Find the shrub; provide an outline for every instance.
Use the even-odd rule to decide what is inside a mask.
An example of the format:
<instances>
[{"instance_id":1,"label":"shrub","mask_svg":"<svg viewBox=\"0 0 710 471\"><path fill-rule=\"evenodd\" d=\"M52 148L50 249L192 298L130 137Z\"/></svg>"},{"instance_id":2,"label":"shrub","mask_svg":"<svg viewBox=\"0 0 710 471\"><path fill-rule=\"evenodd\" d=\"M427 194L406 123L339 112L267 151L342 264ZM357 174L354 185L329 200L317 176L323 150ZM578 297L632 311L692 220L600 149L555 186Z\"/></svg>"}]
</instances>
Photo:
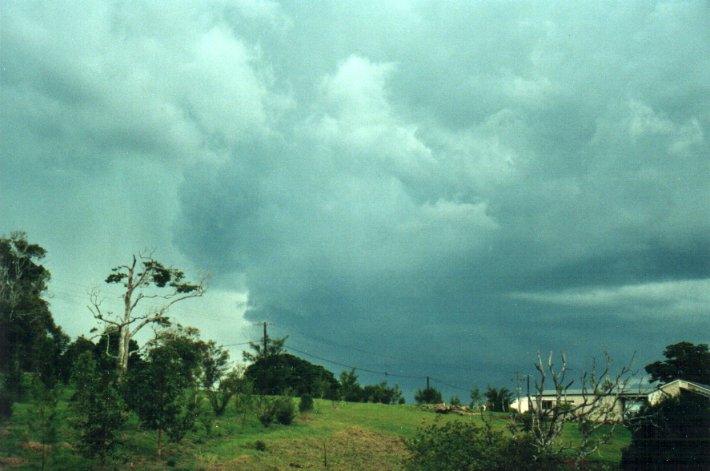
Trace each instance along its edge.
<instances>
[{"instance_id":1,"label":"shrub","mask_svg":"<svg viewBox=\"0 0 710 471\"><path fill-rule=\"evenodd\" d=\"M300 397L299 406L299 412L304 413L313 410L313 398L310 394L305 394Z\"/></svg>"},{"instance_id":2,"label":"shrub","mask_svg":"<svg viewBox=\"0 0 710 471\"><path fill-rule=\"evenodd\" d=\"M424 428L419 429L415 436L405 444L411 456L406 463L408 470L458 470L493 469L495 462L495 448L490 444L498 439L499 435L492 435L486 438L486 433L472 422L456 421L441 425L436 423Z\"/></svg>"},{"instance_id":3,"label":"shrub","mask_svg":"<svg viewBox=\"0 0 710 471\"><path fill-rule=\"evenodd\" d=\"M266 401L265 403L260 409L258 413L258 417L263 426L267 427L274 422L277 422L283 425L290 425L293 421L295 417L295 408L291 398L286 396Z\"/></svg>"},{"instance_id":4,"label":"shrub","mask_svg":"<svg viewBox=\"0 0 710 471\"><path fill-rule=\"evenodd\" d=\"M417 390L415 394L415 400L418 405L425 404L438 404L442 403L442 397L441 392L431 386L422 390Z\"/></svg>"},{"instance_id":5,"label":"shrub","mask_svg":"<svg viewBox=\"0 0 710 471\"><path fill-rule=\"evenodd\" d=\"M533 441L529 435L524 434L511 438L504 437L502 433L493 431L489 428L479 428L472 422L456 421L443 424L436 423L418 430L414 437L405 444L410 454L405 463L407 469L415 471L462 470L478 470L501 471L515 470L524 471L536 471L540 470L553 471L565 469L565 465L559 457L540 453L535 450Z\"/></svg>"},{"instance_id":6,"label":"shrub","mask_svg":"<svg viewBox=\"0 0 710 471\"><path fill-rule=\"evenodd\" d=\"M283 425L290 425L293 421L295 417L295 408L293 402L290 397L280 397L274 401L273 405L274 411L274 416L277 422Z\"/></svg>"},{"instance_id":7,"label":"shrub","mask_svg":"<svg viewBox=\"0 0 710 471\"><path fill-rule=\"evenodd\" d=\"M266 446L265 442L261 440L257 440L255 443L255 449L258 451L266 451Z\"/></svg>"}]
</instances>

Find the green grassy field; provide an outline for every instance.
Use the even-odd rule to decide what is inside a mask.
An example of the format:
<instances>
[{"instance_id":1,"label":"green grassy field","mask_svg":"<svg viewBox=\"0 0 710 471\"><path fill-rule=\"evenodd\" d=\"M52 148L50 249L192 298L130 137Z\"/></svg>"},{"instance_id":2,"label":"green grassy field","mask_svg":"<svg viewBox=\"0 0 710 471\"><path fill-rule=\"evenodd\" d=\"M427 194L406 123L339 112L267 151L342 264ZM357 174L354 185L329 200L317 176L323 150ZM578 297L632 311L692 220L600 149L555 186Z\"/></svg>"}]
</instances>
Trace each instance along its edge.
<instances>
[{"instance_id":1,"label":"green grassy field","mask_svg":"<svg viewBox=\"0 0 710 471\"><path fill-rule=\"evenodd\" d=\"M408 405L384 405L335 402L317 400L313 412L298 416L291 426L273 425L265 429L255 417L238 417L232 408L222 417L216 419L208 432L202 427L191 433L179 444L167 444L162 459L156 458L156 432L140 430L134 417L128 421L121 435L123 443L118 452L111 458L108 469L147 469L226 470L234 469L257 470L306 469L361 470L402 469L402 461L406 454L403 440L412 436L420 426L436 421L471 420L480 423L481 417L443 416ZM33 407L30 403L16 404L13 420L0 428L0 469L40 469L43 451L31 426ZM58 445L48 453L46 469L98 469L98 462L85 459L74 453L71 446L73 431L63 419ZM612 443L603 447L592 459L607 463L613 469L620 460L620 449L629 443L629 434L625 429L619 428ZM491 414L492 424L496 429L505 429L509 419L503 414ZM570 426L561 439L573 443L578 437ZM266 450L257 450L256 441L263 441ZM60 409L66 414L66 402L61 402Z\"/></svg>"}]
</instances>

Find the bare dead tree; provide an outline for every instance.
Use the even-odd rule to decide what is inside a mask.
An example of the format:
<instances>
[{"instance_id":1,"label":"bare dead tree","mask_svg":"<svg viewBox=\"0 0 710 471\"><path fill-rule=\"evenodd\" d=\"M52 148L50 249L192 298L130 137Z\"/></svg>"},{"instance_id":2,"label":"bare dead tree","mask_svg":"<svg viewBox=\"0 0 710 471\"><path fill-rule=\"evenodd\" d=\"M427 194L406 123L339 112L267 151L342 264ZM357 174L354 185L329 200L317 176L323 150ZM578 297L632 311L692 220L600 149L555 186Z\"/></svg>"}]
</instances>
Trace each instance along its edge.
<instances>
[{"instance_id":1,"label":"bare dead tree","mask_svg":"<svg viewBox=\"0 0 710 471\"><path fill-rule=\"evenodd\" d=\"M188 299L202 296L206 291L204 278L196 283L186 281L184 273L178 269L166 267L149 255L139 254L137 258L134 254L130 263L115 267L105 281L109 284L121 284L124 290L122 295L123 309L119 315L102 309L102 302L96 289L90 295L90 305L87 306L95 318L106 325L105 331L116 331L119 335L117 359L117 367L124 374L128 368L129 350L130 340L146 325L157 325L166 326L170 324L168 311L175 304ZM158 304L146 305L148 300L158 301Z\"/></svg>"},{"instance_id":2,"label":"bare dead tree","mask_svg":"<svg viewBox=\"0 0 710 471\"><path fill-rule=\"evenodd\" d=\"M568 378L569 372L565 353L560 354L561 366L555 366L552 351L545 362L539 352L535 365L537 377L534 383L534 389L530 391L530 378L528 378L527 400L530 417L529 432L536 450L539 455L570 450L572 446L561 443L559 439L566 423L576 423L582 440L573 449L576 465L580 464L587 456L598 451L600 445L608 441L614 433L614 427L623 420L621 394L626 391L632 373L629 366L623 366L615 374L611 372L612 360L608 354L604 354L604 363L600 368L595 360L590 370L583 372L580 378L581 390L573 395L578 399L572 399L570 387L576 382ZM546 388L547 384L552 387L550 393ZM513 425L513 432L517 432L517 427Z\"/></svg>"}]
</instances>

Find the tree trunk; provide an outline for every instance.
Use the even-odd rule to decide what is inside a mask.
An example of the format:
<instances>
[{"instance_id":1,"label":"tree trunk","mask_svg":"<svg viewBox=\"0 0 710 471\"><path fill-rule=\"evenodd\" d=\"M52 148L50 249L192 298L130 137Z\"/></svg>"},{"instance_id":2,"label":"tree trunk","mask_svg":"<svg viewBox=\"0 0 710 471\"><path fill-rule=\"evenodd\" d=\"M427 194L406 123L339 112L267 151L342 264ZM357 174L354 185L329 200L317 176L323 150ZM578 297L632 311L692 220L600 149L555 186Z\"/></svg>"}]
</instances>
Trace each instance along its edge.
<instances>
[{"instance_id":1,"label":"tree trunk","mask_svg":"<svg viewBox=\"0 0 710 471\"><path fill-rule=\"evenodd\" d=\"M162 431L163 433L162 427L158 427L157 447L157 456L160 458L162 455Z\"/></svg>"},{"instance_id":2,"label":"tree trunk","mask_svg":"<svg viewBox=\"0 0 710 471\"><path fill-rule=\"evenodd\" d=\"M128 326L122 326L119 333L119 341L118 350L117 365L120 372L122 376L126 373L128 368L129 348L130 337L129 336L129 330Z\"/></svg>"}]
</instances>

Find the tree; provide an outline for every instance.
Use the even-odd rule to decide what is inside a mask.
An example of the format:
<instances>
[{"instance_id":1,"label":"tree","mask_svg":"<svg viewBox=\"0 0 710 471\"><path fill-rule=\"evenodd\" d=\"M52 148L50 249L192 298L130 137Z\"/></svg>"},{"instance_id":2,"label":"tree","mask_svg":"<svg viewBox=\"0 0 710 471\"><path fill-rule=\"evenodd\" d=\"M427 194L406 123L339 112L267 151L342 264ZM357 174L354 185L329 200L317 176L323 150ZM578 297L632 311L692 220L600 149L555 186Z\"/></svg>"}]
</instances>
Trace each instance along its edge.
<instances>
[{"instance_id":1,"label":"tree","mask_svg":"<svg viewBox=\"0 0 710 471\"><path fill-rule=\"evenodd\" d=\"M575 402L568 400L569 389L576 381L569 380L566 356L561 353L561 366L555 366L551 352L545 363L538 352L535 368L538 372L533 391L528 387L527 399L529 410L525 417L524 434L530 439L535 449L534 458L557 454L565 448L559 444L558 439L566 423L571 422L575 423L580 436L579 444L571 452L577 467L591 454L597 451L600 445L608 441L614 433L614 427L619 422L618 407L620 394L624 391L631 377L631 372L628 366L622 366L616 373L612 372L610 355L605 354L605 363L599 368L595 360L590 370L582 373L579 381L581 401ZM551 399L545 394L548 381L552 383L554 397ZM512 432L518 432L514 423ZM612 427L606 427L610 422Z\"/></svg>"},{"instance_id":2,"label":"tree","mask_svg":"<svg viewBox=\"0 0 710 471\"><path fill-rule=\"evenodd\" d=\"M258 359L247 367L244 374L246 378L252 381L255 391L260 394L269 395L280 395L289 392L298 395L309 394L313 395L321 390L323 381L328 382L330 391L335 391L337 387L337 382L331 372L319 365L315 365L303 359L287 353L281 353Z\"/></svg>"},{"instance_id":3,"label":"tree","mask_svg":"<svg viewBox=\"0 0 710 471\"><path fill-rule=\"evenodd\" d=\"M43 381L49 386L56 380L58 360L68 342L68 338L54 322L47 301L43 299L51 273L40 263L47 251L39 245L28 242L26 234L22 232L13 232L10 237L0 237L0 401L11 403L23 394L22 372L39 373Z\"/></svg>"},{"instance_id":4,"label":"tree","mask_svg":"<svg viewBox=\"0 0 710 471\"><path fill-rule=\"evenodd\" d=\"M710 384L710 353L708 350L708 344L701 344L695 345L688 342L679 342L679 343L667 346L662 354L666 357L666 361L657 361L646 366L644 370L651 375L651 382L659 381L665 383L678 379L682 379L707 385Z\"/></svg>"},{"instance_id":5,"label":"tree","mask_svg":"<svg viewBox=\"0 0 710 471\"><path fill-rule=\"evenodd\" d=\"M158 456L162 456L163 434L167 434L170 441L179 442L189 430L193 429L199 410L199 403L197 399L197 391L201 346L194 329L176 329L160 333L150 344L145 364L130 371L126 379L129 405L137 414L143 426L157 431L156 451Z\"/></svg>"},{"instance_id":6,"label":"tree","mask_svg":"<svg viewBox=\"0 0 710 471\"><path fill-rule=\"evenodd\" d=\"M354 368L349 371L343 371L340 373L340 377L338 393L340 399L349 402L361 402L363 393L362 388L358 382L358 377Z\"/></svg>"},{"instance_id":7,"label":"tree","mask_svg":"<svg viewBox=\"0 0 710 471\"><path fill-rule=\"evenodd\" d=\"M175 304L190 298L200 297L205 293L204 280L194 283L186 280L183 272L174 268L166 267L151 256L140 254L137 258L134 254L130 263L115 267L105 281L109 284L120 284L123 288L123 311L116 315L102 309L99 297L96 291L91 294L91 304L89 308L95 318L107 325L118 334L119 340L116 364L123 376L128 369L130 340L144 327L151 324L165 327L170 324L168 311ZM152 305L142 310L138 310L145 300L160 300L161 304L157 306Z\"/></svg>"},{"instance_id":8,"label":"tree","mask_svg":"<svg viewBox=\"0 0 710 471\"><path fill-rule=\"evenodd\" d=\"M642 407L640 411L628 421L632 434L631 444L622 451L622 469L631 470L704 470L710 468L710 399L700 394L689 393L685 394L681 393L678 397L667 397L659 403ZM710 357L707 344L694 345L688 342L681 342L666 347L663 353L667 360L654 362L644 367L654 381L669 382L675 379L683 379L704 384L708 384L708 371L710 367Z\"/></svg>"},{"instance_id":9,"label":"tree","mask_svg":"<svg viewBox=\"0 0 710 471\"><path fill-rule=\"evenodd\" d=\"M119 443L118 431L126 420L125 407L119 389L116 372L113 368L106 369L99 366L94 356L91 352L86 351L78 356L73 377L77 390L72 407L75 415L73 422L74 428L79 432L77 447L83 456L90 457L99 456L101 469L105 466L106 459L117 447Z\"/></svg>"},{"instance_id":10,"label":"tree","mask_svg":"<svg viewBox=\"0 0 710 471\"><path fill-rule=\"evenodd\" d=\"M499 389L488 386L485 396L487 400L487 406L489 410L496 412L506 412L513 398L513 393L505 387Z\"/></svg>"},{"instance_id":11,"label":"tree","mask_svg":"<svg viewBox=\"0 0 710 471\"><path fill-rule=\"evenodd\" d=\"M415 401L418 405L425 404L439 404L443 402L441 392L433 387L428 387L422 390L418 389L415 394Z\"/></svg>"},{"instance_id":12,"label":"tree","mask_svg":"<svg viewBox=\"0 0 710 471\"><path fill-rule=\"evenodd\" d=\"M673 398L668 398L655 405L647 405L640 410L637 416L630 421L632 436L631 444L622 451L622 470L705 470L710 469L710 401L707 397L688 394Z\"/></svg>"},{"instance_id":13,"label":"tree","mask_svg":"<svg viewBox=\"0 0 710 471\"><path fill-rule=\"evenodd\" d=\"M470 396L471 401L470 404L470 409L477 409L481 407L484 403L483 396L478 388L474 387L471 391Z\"/></svg>"},{"instance_id":14,"label":"tree","mask_svg":"<svg viewBox=\"0 0 710 471\"><path fill-rule=\"evenodd\" d=\"M362 390L362 399L366 402L386 404L392 404L403 403L403 397L398 385L394 385L393 387L389 387L385 381L383 381L378 384L372 385L366 385Z\"/></svg>"},{"instance_id":15,"label":"tree","mask_svg":"<svg viewBox=\"0 0 710 471\"><path fill-rule=\"evenodd\" d=\"M284 337L272 339L272 338L265 334L263 341L263 343L257 342L249 342L249 346L255 353L251 353L246 351L242 352L244 361L253 362L273 356L283 354L285 349L284 345L288 337Z\"/></svg>"}]
</instances>

